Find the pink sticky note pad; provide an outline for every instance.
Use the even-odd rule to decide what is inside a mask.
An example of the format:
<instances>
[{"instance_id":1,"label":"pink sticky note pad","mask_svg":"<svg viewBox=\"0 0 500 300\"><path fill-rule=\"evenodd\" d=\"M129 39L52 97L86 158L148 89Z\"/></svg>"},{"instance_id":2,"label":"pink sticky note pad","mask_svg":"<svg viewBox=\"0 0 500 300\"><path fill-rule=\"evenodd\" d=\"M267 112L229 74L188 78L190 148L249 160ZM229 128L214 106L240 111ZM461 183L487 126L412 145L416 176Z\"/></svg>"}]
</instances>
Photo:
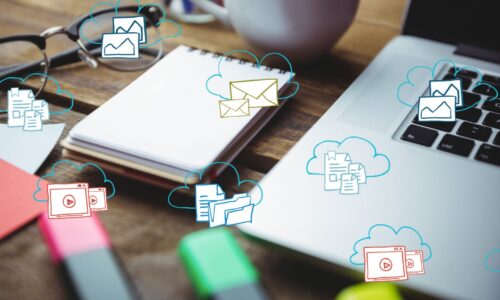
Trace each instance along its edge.
<instances>
[{"instance_id":1,"label":"pink sticky note pad","mask_svg":"<svg viewBox=\"0 0 500 300\"><path fill-rule=\"evenodd\" d=\"M36 183L39 177L28 173L10 164L3 160L0 160L0 239L2 239L27 223L33 219L43 211L46 210L46 203L36 202L33 198L33 193L36 188ZM40 190L40 196L46 198L46 189ZM46 186L47 183L42 181L40 186Z\"/></svg>"}]
</instances>

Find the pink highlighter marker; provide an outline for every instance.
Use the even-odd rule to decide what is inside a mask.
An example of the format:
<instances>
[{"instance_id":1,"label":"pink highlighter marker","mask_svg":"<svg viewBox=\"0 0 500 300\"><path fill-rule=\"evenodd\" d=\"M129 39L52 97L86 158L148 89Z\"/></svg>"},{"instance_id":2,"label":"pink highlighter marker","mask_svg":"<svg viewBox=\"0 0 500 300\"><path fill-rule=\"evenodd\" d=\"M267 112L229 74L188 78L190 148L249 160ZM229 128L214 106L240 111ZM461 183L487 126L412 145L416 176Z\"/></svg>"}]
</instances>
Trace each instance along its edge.
<instances>
[{"instance_id":1,"label":"pink highlighter marker","mask_svg":"<svg viewBox=\"0 0 500 300\"><path fill-rule=\"evenodd\" d=\"M113 253L109 239L105 230L95 214L90 217L61 219L49 219L45 212L39 219L39 226L54 261L63 271L68 278L75 296L79 299L137 299L136 294L120 265Z\"/></svg>"}]
</instances>

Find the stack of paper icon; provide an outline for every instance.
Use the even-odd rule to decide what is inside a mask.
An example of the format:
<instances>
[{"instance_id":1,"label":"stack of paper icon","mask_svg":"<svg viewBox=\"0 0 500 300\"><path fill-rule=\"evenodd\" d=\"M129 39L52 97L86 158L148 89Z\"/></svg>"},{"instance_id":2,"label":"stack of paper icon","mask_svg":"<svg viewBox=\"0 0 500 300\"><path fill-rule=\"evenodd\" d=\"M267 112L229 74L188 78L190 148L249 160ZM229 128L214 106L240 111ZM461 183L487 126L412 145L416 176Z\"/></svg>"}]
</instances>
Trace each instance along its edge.
<instances>
[{"instance_id":1,"label":"stack of paper icon","mask_svg":"<svg viewBox=\"0 0 500 300\"><path fill-rule=\"evenodd\" d=\"M145 24L145 18L141 16L133 16L131 17L117 17L113 18L113 33L106 33L102 35L102 52L101 54L102 58L128 58L130 59L139 58L139 44L143 44L147 42L147 34Z\"/></svg>"},{"instance_id":2,"label":"stack of paper icon","mask_svg":"<svg viewBox=\"0 0 500 300\"><path fill-rule=\"evenodd\" d=\"M347 153L338 153L334 151L325 152L324 163L324 184L325 190L339 190L341 194L359 194L359 184L366 184L366 173L364 165L360 163L352 163L350 155Z\"/></svg>"},{"instance_id":3,"label":"stack of paper icon","mask_svg":"<svg viewBox=\"0 0 500 300\"><path fill-rule=\"evenodd\" d=\"M407 251L405 246L388 246L386 247L367 247L363 248L364 254L365 276L365 281L369 282L374 281L392 281L407 280L409 275L419 275L425 273L424 266L423 250Z\"/></svg>"},{"instance_id":4,"label":"stack of paper icon","mask_svg":"<svg viewBox=\"0 0 500 300\"><path fill-rule=\"evenodd\" d=\"M48 104L45 100L35 99L32 90L28 89L11 88L8 92L8 127L23 127L24 130L29 131L38 131L42 130L42 121L47 121L50 117Z\"/></svg>"},{"instance_id":5,"label":"stack of paper icon","mask_svg":"<svg viewBox=\"0 0 500 300\"><path fill-rule=\"evenodd\" d=\"M49 184L47 188L48 192L48 214L49 218L65 218L86 217L91 216L92 211L102 211L107 210L107 199L106 188L104 187L89 188L88 183L71 183L69 184Z\"/></svg>"},{"instance_id":6,"label":"stack of paper icon","mask_svg":"<svg viewBox=\"0 0 500 300\"><path fill-rule=\"evenodd\" d=\"M463 106L463 99L461 86L461 82L458 78L454 80L436 80L430 81L429 89L431 93L429 97L419 97L418 115L419 121L455 121L455 117L456 107L460 107Z\"/></svg>"},{"instance_id":7,"label":"stack of paper icon","mask_svg":"<svg viewBox=\"0 0 500 300\"><path fill-rule=\"evenodd\" d=\"M253 209L255 205L251 203L251 198L247 193L235 194L231 199L226 199L225 194L221 187L217 184L199 184L195 186L196 213L198 222L209 222L209 226L212 227L224 225L234 225L253 221L252 220Z\"/></svg>"},{"instance_id":8,"label":"stack of paper icon","mask_svg":"<svg viewBox=\"0 0 500 300\"><path fill-rule=\"evenodd\" d=\"M219 107L221 118L237 117L250 116L250 108L260 108L265 107L278 106L278 79L259 79L257 80L233 81L229 83L230 91L230 100L219 100Z\"/></svg>"}]
</instances>

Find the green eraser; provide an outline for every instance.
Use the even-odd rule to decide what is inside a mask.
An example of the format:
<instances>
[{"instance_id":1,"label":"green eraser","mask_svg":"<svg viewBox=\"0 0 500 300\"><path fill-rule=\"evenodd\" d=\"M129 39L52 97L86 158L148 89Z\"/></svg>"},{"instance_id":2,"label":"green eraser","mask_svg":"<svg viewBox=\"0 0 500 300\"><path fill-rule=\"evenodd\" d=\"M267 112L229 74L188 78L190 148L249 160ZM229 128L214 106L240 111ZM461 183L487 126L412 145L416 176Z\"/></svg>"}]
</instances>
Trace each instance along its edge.
<instances>
[{"instance_id":1,"label":"green eraser","mask_svg":"<svg viewBox=\"0 0 500 300\"><path fill-rule=\"evenodd\" d=\"M388 283L373 282L371 283L362 283L351 286L344 289L338 294L335 300L370 300L374 299L395 300L403 300L397 288L394 284Z\"/></svg>"},{"instance_id":2,"label":"green eraser","mask_svg":"<svg viewBox=\"0 0 500 300\"><path fill-rule=\"evenodd\" d=\"M178 247L178 253L194 286L199 297L203 299L212 298L221 292L244 286L255 285L258 281L259 277L258 273L245 253L229 230L221 228L215 229L207 229L191 233L182 238Z\"/></svg>"}]
</instances>

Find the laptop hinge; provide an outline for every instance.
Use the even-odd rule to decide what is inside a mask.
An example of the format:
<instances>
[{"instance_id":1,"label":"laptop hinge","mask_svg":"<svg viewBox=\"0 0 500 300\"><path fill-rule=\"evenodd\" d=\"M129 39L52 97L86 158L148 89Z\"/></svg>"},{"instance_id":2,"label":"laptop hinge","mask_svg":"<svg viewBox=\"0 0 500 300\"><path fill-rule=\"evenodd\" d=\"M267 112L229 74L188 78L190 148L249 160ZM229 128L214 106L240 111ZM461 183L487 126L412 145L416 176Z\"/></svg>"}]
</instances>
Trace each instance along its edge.
<instances>
[{"instance_id":1,"label":"laptop hinge","mask_svg":"<svg viewBox=\"0 0 500 300\"><path fill-rule=\"evenodd\" d=\"M456 50L455 49L455 54L461 55L488 61L496 63L500 63L500 52L491 50L477 46L461 43L459 43Z\"/></svg>"}]
</instances>

